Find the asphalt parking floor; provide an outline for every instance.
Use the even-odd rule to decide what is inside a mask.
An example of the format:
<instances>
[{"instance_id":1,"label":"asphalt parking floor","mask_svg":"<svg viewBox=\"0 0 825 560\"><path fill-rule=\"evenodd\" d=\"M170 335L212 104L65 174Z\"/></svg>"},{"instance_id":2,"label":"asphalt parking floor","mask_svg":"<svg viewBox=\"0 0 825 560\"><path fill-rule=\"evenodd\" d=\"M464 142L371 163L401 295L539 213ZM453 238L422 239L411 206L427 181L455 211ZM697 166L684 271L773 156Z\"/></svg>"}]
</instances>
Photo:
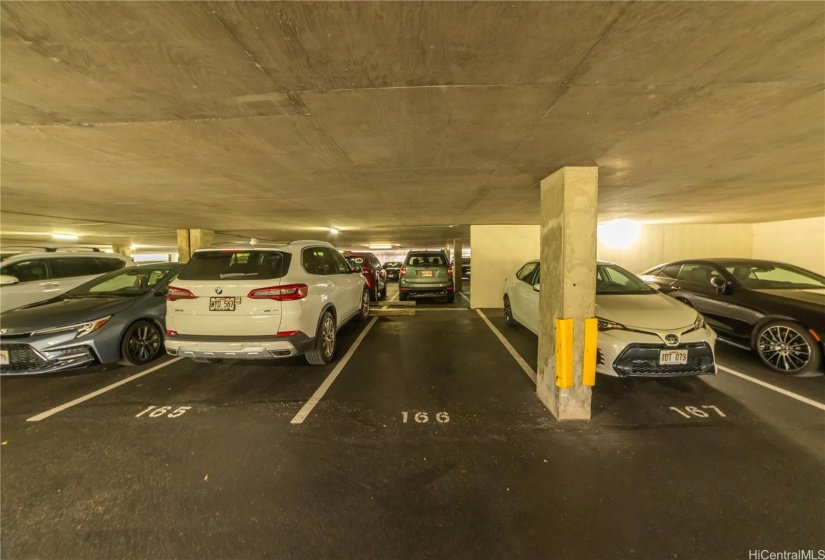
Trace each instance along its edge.
<instances>
[{"instance_id":1,"label":"asphalt parking floor","mask_svg":"<svg viewBox=\"0 0 825 560\"><path fill-rule=\"evenodd\" d=\"M533 384L479 314L458 297L448 312L422 311L411 317L385 317L346 326L339 332L338 360L364 335L345 365L310 366L301 358L262 364L234 361L203 365L186 360L153 363L157 370L34 423L26 419L150 368L94 367L69 374L0 380L2 558L26 558L748 558L748 550L825 550L821 477L825 460L825 411L723 371L714 378L625 381L598 376L591 422L556 423L536 397ZM744 353L719 346L720 363L817 403L825 403L825 378L775 378ZM504 327L499 310L482 310L531 367L535 368L535 337L524 329ZM292 422L336 367L339 375L299 425Z\"/></svg>"}]
</instances>

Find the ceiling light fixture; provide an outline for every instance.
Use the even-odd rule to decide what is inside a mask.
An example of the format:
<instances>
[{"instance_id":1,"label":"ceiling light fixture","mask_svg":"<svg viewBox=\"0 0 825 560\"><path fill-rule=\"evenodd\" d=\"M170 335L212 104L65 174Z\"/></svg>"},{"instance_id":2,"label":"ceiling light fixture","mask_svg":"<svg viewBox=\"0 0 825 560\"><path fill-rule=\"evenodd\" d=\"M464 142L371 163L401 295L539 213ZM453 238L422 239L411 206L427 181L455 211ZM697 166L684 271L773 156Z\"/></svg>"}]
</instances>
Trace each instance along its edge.
<instances>
[{"instance_id":1,"label":"ceiling light fixture","mask_svg":"<svg viewBox=\"0 0 825 560\"><path fill-rule=\"evenodd\" d=\"M80 238L76 235L68 234L59 234L55 233L51 235L53 240L59 240L76 241Z\"/></svg>"},{"instance_id":2,"label":"ceiling light fixture","mask_svg":"<svg viewBox=\"0 0 825 560\"><path fill-rule=\"evenodd\" d=\"M373 249L391 249L393 245L389 244L371 244L373 245L368 245L368 248Z\"/></svg>"},{"instance_id":3,"label":"ceiling light fixture","mask_svg":"<svg viewBox=\"0 0 825 560\"><path fill-rule=\"evenodd\" d=\"M339 233L339 231L338 229L334 227L330 227L329 230L330 233L335 234Z\"/></svg>"},{"instance_id":4,"label":"ceiling light fixture","mask_svg":"<svg viewBox=\"0 0 825 560\"><path fill-rule=\"evenodd\" d=\"M641 228L638 222L627 220L615 220L598 225L598 240L607 247L621 249L628 248L633 245L638 241L641 234Z\"/></svg>"}]
</instances>

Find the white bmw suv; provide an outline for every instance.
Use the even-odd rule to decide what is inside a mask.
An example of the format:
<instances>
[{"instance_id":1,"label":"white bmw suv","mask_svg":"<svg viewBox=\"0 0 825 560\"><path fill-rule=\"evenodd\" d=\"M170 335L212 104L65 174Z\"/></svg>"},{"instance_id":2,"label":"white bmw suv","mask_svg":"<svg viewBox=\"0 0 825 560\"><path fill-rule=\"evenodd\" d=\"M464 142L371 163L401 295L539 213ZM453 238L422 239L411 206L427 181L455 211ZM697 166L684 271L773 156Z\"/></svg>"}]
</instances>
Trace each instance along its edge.
<instances>
[{"instance_id":1,"label":"white bmw suv","mask_svg":"<svg viewBox=\"0 0 825 560\"><path fill-rule=\"evenodd\" d=\"M216 361L223 358L244 359L272 359L304 354L311 365L328 364L334 357L338 329L353 318L363 320L369 316L370 299L365 280L358 269L352 267L331 244L320 241L295 241L284 245L246 244L226 244L196 251L167 291L166 331L165 346L168 353L202 362Z\"/></svg>"}]
</instances>

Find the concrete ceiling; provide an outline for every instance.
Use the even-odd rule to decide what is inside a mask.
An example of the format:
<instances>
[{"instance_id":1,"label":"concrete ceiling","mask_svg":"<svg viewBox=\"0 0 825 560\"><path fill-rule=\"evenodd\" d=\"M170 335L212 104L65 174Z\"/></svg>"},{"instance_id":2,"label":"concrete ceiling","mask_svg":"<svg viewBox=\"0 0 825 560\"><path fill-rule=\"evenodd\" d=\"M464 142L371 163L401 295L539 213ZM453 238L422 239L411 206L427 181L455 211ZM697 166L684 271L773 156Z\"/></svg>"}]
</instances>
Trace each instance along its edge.
<instances>
[{"instance_id":1,"label":"concrete ceiling","mask_svg":"<svg viewBox=\"0 0 825 560\"><path fill-rule=\"evenodd\" d=\"M207 228L224 234L272 239L325 236L327 226L339 227L341 244L393 242L406 246L437 245L457 236L468 237L468 224L538 223L539 181L565 164L600 166L599 217L656 221L757 222L825 215L825 4L818 2L699 2L383 3L2 2L2 176L0 237L7 240L61 228L83 234L83 241L174 242L174 228Z\"/></svg>"}]
</instances>

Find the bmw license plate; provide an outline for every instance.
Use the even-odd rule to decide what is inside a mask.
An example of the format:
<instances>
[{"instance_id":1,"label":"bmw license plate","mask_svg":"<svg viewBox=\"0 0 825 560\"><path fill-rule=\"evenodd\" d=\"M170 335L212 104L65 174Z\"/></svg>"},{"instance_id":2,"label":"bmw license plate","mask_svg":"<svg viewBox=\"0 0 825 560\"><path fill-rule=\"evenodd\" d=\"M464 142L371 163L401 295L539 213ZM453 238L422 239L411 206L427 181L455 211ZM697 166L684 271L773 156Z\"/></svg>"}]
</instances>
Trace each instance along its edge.
<instances>
[{"instance_id":1,"label":"bmw license plate","mask_svg":"<svg viewBox=\"0 0 825 560\"><path fill-rule=\"evenodd\" d=\"M433 276L433 272L430 270L423 270L425 271L421 271L421 276L424 277L431 277Z\"/></svg>"},{"instance_id":2,"label":"bmw license plate","mask_svg":"<svg viewBox=\"0 0 825 560\"><path fill-rule=\"evenodd\" d=\"M660 350L659 363L661 365L686 365L688 362L688 350Z\"/></svg>"},{"instance_id":3,"label":"bmw license plate","mask_svg":"<svg viewBox=\"0 0 825 560\"><path fill-rule=\"evenodd\" d=\"M0 365L9 365L10 361L9 351L5 350L0 350Z\"/></svg>"},{"instance_id":4,"label":"bmw license plate","mask_svg":"<svg viewBox=\"0 0 825 560\"><path fill-rule=\"evenodd\" d=\"M235 311L235 297L210 297L209 311Z\"/></svg>"}]
</instances>

